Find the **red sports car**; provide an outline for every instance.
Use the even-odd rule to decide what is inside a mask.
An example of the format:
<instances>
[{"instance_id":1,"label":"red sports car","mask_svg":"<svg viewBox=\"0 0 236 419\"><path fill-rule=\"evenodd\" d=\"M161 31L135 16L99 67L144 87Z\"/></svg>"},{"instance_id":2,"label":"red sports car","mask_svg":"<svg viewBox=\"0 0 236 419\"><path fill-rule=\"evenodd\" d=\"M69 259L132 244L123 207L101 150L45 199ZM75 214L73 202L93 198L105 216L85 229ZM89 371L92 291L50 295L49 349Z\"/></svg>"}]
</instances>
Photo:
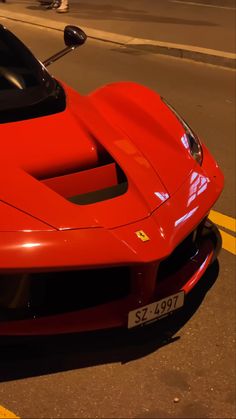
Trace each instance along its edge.
<instances>
[{"instance_id":1,"label":"red sports car","mask_svg":"<svg viewBox=\"0 0 236 419\"><path fill-rule=\"evenodd\" d=\"M39 62L21 41L4 27L0 25L0 120L1 124L0 211L0 335L40 335L66 333L118 327L131 328L151 322L164 316L183 306L186 294L193 288L216 257L220 247L220 239L216 227L206 218L223 189L223 176L217 164L198 137L170 105L155 92L143 86L130 82L113 83L100 88L84 97L50 75L46 69L49 64L86 41L85 32L73 26L67 26L64 32L65 48L44 62Z\"/></svg>"}]
</instances>

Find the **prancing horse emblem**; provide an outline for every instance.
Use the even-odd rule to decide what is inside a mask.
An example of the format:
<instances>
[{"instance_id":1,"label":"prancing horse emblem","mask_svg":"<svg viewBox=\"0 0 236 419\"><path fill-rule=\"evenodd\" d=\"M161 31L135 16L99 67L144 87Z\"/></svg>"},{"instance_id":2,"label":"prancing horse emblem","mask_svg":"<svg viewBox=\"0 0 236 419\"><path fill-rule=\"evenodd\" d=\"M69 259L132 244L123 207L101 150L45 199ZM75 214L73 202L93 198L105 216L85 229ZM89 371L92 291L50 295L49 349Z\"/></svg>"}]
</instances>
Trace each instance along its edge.
<instances>
[{"instance_id":1,"label":"prancing horse emblem","mask_svg":"<svg viewBox=\"0 0 236 419\"><path fill-rule=\"evenodd\" d=\"M144 242L149 241L150 239L147 235L143 230L138 230L140 231L136 231L135 233L140 240Z\"/></svg>"}]
</instances>

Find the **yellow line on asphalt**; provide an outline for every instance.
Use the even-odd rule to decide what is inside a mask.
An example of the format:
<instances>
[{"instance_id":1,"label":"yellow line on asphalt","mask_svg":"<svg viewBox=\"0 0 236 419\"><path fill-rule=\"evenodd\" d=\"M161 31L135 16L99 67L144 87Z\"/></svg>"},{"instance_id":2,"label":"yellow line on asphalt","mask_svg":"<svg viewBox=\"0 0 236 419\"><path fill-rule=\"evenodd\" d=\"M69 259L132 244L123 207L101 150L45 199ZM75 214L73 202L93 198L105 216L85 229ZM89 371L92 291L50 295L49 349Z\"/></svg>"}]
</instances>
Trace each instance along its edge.
<instances>
[{"instance_id":1,"label":"yellow line on asphalt","mask_svg":"<svg viewBox=\"0 0 236 419\"><path fill-rule=\"evenodd\" d=\"M18 416L17 416L13 413L6 409L0 405L0 419L5 419L18 418Z\"/></svg>"},{"instance_id":2,"label":"yellow line on asphalt","mask_svg":"<svg viewBox=\"0 0 236 419\"><path fill-rule=\"evenodd\" d=\"M210 220L216 224L221 227L223 227L233 233L236 233L236 219L233 218L225 215L213 210L211 210L209 216ZM236 255L236 238L234 234L230 234L220 229L220 231L222 238L222 245L223 249L224 249L235 255Z\"/></svg>"},{"instance_id":3,"label":"yellow line on asphalt","mask_svg":"<svg viewBox=\"0 0 236 419\"><path fill-rule=\"evenodd\" d=\"M235 255L236 255L236 237L233 236L221 230L219 230L221 234L222 240L222 247L226 250Z\"/></svg>"},{"instance_id":4,"label":"yellow line on asphalt","mask_svg":"<svg viewBox=\"0 0 236 419\"><path fill-rule=\"evenodd\" d=\"M229 230L230 230L235 233L236 231L236 219L233 218L220 213L213 210L211 210L210 213L209 218L216 224Z\"/></svg>"}]
</instances>

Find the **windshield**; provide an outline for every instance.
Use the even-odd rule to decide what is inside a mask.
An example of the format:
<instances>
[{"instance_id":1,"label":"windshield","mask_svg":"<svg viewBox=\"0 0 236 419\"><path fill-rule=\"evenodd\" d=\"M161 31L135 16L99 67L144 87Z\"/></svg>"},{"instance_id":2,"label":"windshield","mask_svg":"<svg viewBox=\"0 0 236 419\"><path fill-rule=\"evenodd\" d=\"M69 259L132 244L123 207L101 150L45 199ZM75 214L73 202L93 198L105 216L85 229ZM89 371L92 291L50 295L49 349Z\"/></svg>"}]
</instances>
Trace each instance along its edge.
<instances>
[{"instance_id":1,"label":"windshield","mask_svg":"<svg viewBox=\"0 0 236 419\"><path fill-rule=\"evenodd\" d=\"M44 67L33 55L23 43L9 31L0 24L0 123L11 122L48 115L63 111L66 107L64 90L56 80L52 78Z\"/></svg>"}]
</instances>

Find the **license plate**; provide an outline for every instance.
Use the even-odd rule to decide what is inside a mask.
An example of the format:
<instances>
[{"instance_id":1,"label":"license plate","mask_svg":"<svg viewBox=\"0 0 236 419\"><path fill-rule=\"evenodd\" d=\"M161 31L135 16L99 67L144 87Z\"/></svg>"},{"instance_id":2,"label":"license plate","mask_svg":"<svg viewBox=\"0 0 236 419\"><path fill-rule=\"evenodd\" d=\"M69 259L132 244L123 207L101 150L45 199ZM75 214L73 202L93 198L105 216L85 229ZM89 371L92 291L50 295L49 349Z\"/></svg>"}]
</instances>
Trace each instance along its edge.
<instances>
[{"instance_id":1,"label":"license plate","mask_svg":"<svg viewBox=\"0 0 236 419\"><path fill-rule=\"evenodd\" d=\"M128 317L128 328L134 327L156 320L161 317L166 315L176 310L184 305L184 290L177 293L145 306L139 308L129 312Z\"/></svg>"}]
</instances>

